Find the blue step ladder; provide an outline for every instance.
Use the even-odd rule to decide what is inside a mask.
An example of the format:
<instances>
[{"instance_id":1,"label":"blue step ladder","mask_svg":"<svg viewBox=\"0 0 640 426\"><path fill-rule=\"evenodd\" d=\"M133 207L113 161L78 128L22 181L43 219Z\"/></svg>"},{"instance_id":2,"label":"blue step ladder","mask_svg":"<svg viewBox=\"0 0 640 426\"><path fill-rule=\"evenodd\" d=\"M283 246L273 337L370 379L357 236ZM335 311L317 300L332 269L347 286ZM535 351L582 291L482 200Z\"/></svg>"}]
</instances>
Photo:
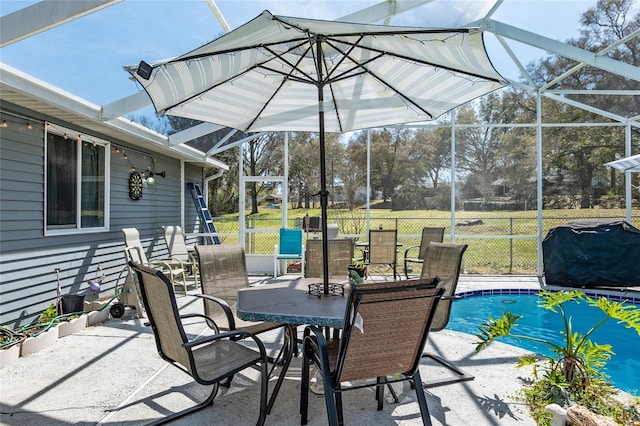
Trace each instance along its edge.
<instances>
[{"instance_id":1,"label":"blue step ladder","mask_svg":"<svg viewBox=\"0 0 640 426\"><path fill-rule=\"evenodd\" d=\"M201 222L201 226L206 233L215 233L217 232L214 225L203 194L198 184L192 183L191 182L186 184L190 190L195 206L197 212ZM205 236L204 239L206 244L221 244L219 237L217 236Z\"/></svg>"}]
</instances>

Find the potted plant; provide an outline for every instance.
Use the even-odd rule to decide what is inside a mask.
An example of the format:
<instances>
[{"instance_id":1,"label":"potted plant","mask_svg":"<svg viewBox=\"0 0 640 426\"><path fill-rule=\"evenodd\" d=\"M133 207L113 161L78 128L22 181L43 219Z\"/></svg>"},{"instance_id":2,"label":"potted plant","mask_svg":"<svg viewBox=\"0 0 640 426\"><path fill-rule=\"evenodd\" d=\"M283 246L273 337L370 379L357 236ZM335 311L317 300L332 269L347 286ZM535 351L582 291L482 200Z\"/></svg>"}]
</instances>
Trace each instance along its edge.
<instances>
[{"instance_id":1,"label":"potted plant","mask_svg":"<svg viewBox=\"0 0 640 426\"><path fill-rule=\"evenodd\" d=\"M55 318L59 322L58 326L59 330L59 337L63 337L74 333L86 327L87 323L87 315L83 315L85 304L85 296L77 294L62 295L58 311L59 315Z\"/></svg>"},{"instance_id":2,"label":"potted plant","mask_svg":"<svg viewBox=\"0 0 640 426\"><path fill-rule=\"evenodd\" d=\"M352 263L348 265L349 276L351 276L351 271L355 271L361 278L364 278L366 275L367 268L364 262L364 260L360 259L354 259L356 258L352 259Z\"/></svg>"}]
</instances>

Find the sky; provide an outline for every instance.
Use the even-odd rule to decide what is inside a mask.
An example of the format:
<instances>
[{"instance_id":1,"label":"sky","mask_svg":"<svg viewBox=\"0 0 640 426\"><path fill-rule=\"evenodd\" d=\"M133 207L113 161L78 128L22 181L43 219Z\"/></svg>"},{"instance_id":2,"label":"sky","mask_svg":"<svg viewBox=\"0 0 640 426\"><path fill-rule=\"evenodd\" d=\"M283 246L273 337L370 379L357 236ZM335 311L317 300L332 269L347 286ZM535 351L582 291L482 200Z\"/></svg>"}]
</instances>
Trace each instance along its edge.
<instances>
[{"instance_id":1,"label":"sky","mask_svg":"<svg viewBox=\"0 0 640 426\"><path fill-rule=\"evenodd\" d=\"M222 35L224 31L205 0L125 0L114 5L0 49L0 61L10 66L98 105L103 105L136 93L141 89L129 77L123 66L138 64L142 60L150 62L174 57L194 49ZM580 17L587 9L596 6L596 0L506 0L491 18L562 42L579 36ZM239 0L217 0L217 4L232 30L266 10L276 14L309 18L333 20L380 2L380 0L299 0L277 1ZM496 0L437 0L392 18L390 24L429 27L456 27L483 17ZM486 39L487 49L496 69L506 77L517 79L517 70L491 35ZM545 52L513 43L512 48L521 56L524 63L547 56ZM37 2L20 0L0 0L0 15L3 16Z\"/></svg>"}]
</instances>

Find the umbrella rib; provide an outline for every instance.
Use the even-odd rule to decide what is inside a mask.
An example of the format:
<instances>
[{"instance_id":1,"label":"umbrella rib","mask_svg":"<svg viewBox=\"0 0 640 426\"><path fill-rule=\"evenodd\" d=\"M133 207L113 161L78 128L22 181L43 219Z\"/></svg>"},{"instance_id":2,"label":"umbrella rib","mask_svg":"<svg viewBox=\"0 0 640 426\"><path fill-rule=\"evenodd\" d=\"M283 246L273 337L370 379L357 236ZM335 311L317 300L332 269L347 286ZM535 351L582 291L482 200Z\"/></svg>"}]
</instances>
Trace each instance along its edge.
<instances>
[{"instance_id":1,"label":"umbrella rib","mask_svg":"<svg viewBox=\"0 0 640 426\"><path fill-rule=\"evenodd\" d=\"M183 98L181 101L170 105L166 107L161 111L157 112L166 113L166 111L170 110L182 104L186 104L190 101L199 97L205 93L228 82L236 79L240 76L245 74L257 68L265 68L260 64L256 64L237 74L232 76L228 78L213 85L207 87L188 97Z\"/></svg>"},{"instance_id":2,"label":"umbrella rib","mask_svg":"<svg viewBox=\"0 0 640 426\"><path fill-rule=\"evenodd\" d=\"M185 55L174 58L165 62L166 64L173 63L177 63L185 61L204 58L212 56L232 54L248 50L254 50L262 48L268 49L270 46L274 46L282 44L282 40L269 43L262 43L228 49L214 51L195 54L188 56ZM294 38L286 40L287 43L299 41L302 42L294 47L294 48L307 42L307 38L302 37L298 38Z\"/></svg>"},{"instance_id":3,"label":"umbrella rib","mask_svg":"<svg viewBox=\"0 0 640 426\"><path fill-rule=\"evenodd\" d=\"M268 48L265 49L277 57L278 57L287 64L291 67L289 74L277 71L265 66L260 66L261 69L268 69L274 72L276 72L284 76L277 88L273 92L267 101L263 103L262 107L258 113L257 113L246 128L250 128L257 120L267 107L272 101L278 92L287 81L289 78L296 80L304 82L304 80L291 75L292 71L297 69L301 73L304 75L307 75L299 69L298 65L303 59L305 55L300 55L297 63L295 64L291 63L280 55ZM288 50L288 52L294 49L294 48ZM307 52L309 49L307 47Z\"/></svg>"},{"instance_id":4,"label":"umbrella rib","mask_svg":"<svg viewBox=\"0 0 640 426\"><path fill-rule=\"evenodd\" d=\"M341 134L343 131L342 118L339 113L338 107L338 103L336 99L334 89L332 85L332 81L340 81L342 78L332 78L331 76L347 58L349 53L355 49L357 44L365 37L362 34L358 39L356 43L352 45L348 50L332 68L329 67L326 61L326 56L323 56L323 62L327 71L326 84L324 81L322 85L328 84L338 125ZM353 70L359 68L354 65L351 69L341 73L340 76L344 76L344 78L356 76L364 72L359 72L352 74L348 74ZM327 44L333 47L331 42L327 41Z\"/></svg>"},{"instance_id":5,"label":"umbrella rib","mask_svg":"<svg viewBox=\"0 0 640 426\"><path fill-rule=\"evenodd\" d=\"M188 103L189 101L198 97L210 90L220 86L228 82L238 78L238 77L256 69L264 69L284 76L293 80L302 82L313 83L311 77L307 75L310 80L306 81L303 79L266 66L263 65L273 60L273 58L269 58L260 63L257 63L238 74L237 74L214 85L208 87L177 103L168 106L163 109L163 111L169 110L181 104ZM256 48L262 47L265 50L274 56L278 58L291 67L291 70L296 69L302 74L306 75L303 71L298 68L297 65L291 63L280 54L274 51L267 45L257 45ZM246 49L239 49L237 50L228 50L223 52L219 52L214 55L196 55L187 59L191 60L200 59L207 57L217 56L221 54L237 53L238 52ZM305 39L301 39L302 42L288 49L286 53L297 48L305 43ZM280 85L274 93L275 95L282 85ZM258 118L256 116L251 124ZM273 99L272 95L269 101ZM171 61L167 63L175 62L176 61ZM274 43L271 45L275 45L278 43ZM301 61L303 56L302 55L300 59ZM160 66L167 66L164 64Z\"/></svg>"},{"instance_id":6,"label":"umbrella rib","mask_svg":"<svg viewBox=\"0 0 640 426\"><path fill-rule=\"evenodd\" d=\"M290 48L285 52L281 54L272 50L270 47L265 46L265 49L277 58L281 60L288 65L291 69L291 71L296 70L302 75L306 76L308 80L292 75L291 76L291 72L287 73L265 66L261 67L270 71L286 76L288 78L301 82L306 82L311 84L315 83L313 79L309 74L304 72L299 66L300 63L308 52L312 50L310 45L307 45L306 49L305 54L299 56L298 62L294 64L285 58L284 55L308 43L308 40L302 40L302 42Z\"/></svg>"},{"instance_id":7,"label":"umbrella rib","mask_svg":"<svg viewBox=\"0 0 640 426\"><path fill-rule=\"evenodd\" d=\"M334 48L348 58L355 64L354 68L361 68L363 73L369 74L385 87L389 88L391 90L403 99L425 114L432 119L434 118L434 115L428 111L408 97L367 68L365 65L377 59L382 56L383 52L378 51L378 56L370 59L361 64L357 61L349 56L349 52L343 52L338 46L328 43ZM341 78L347 78L343 73ZM375 51L373 48L371 51ZM338 81L339 79L334 80Z\"/></svg>"},{"instance_id":8,"label":"umbrella rib","mask_svg":"<svg viewBox=\"0 0 640 426\"><path fill-rule=\"evenodd\" d=\"M499 79L468 71L462 70L417 58L398 54L393 52L385 51L367 46L357 45L354 47L358 47L364 50L368 50L377 53L381 56L386 55L405 60L409 62L414 62L439 68L456 73L483 79L488 81L501 82ZM332 39L330 40L336 43L340 43L349 45L353 45L356 43L344 40ZM342 53L342 50L332 43L331 44L332 46ZM405 35L403 34L395 34L398 35Z\"/></svg>"}]
</instances>

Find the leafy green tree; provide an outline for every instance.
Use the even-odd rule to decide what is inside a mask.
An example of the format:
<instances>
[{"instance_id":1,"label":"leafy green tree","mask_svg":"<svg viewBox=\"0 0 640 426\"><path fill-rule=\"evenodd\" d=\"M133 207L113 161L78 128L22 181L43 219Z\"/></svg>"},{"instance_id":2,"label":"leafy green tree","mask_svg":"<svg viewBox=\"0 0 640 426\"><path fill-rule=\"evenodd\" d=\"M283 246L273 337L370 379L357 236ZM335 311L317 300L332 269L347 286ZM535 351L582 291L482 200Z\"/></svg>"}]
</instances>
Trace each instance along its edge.
<instances>
[{"instance_id":1,"label":"leafy green tree","mask_svg":"<svg viewBox=\"0 0 640 426\"><path fill-rule=\"evenodd\" d=\"M451 133L450 128L441 127L430 129L419 129L414 132L412 140L413 144L412 150L408 161L408 165L411 171L408 177L412 182L410 183L423 185L429 182L433 188L438 188L438 185L441 181L443 171L451 168ZM443 124L448 123L444 120Z\"/></svg>"},{"instance_id":2,"label":"leafy green tree","mask_svg":"<svg viewBox=\"0 0 640 426\"><path fill-rule=\"evenodd\" d=\"M316 134L305 132L298 132L290 134L289 145L289 187L290 200L293 206L297 208L309 208L313 194L317 194L320 188L319 147L319 140ZM305 203L303 207L303 200Z\"/></svg>"},{"instance_id":3,"label":"leafy green tree","mask_svg":"<svg viewBox=\"0 0 640 426\"><path fill-rule=\"evenodd\" d=\"M464 127L457 130L456 137L456 148L458 168L469 175L469 180L475 184L476 189L485 203L493 199L493 183L499 176L498 165L498 159L501 149L501 138L505 133L505 129L488 126L479 126L477 127ZM500 99L499 94L491 93L481 100L477 111L473 108L473 104L464 105L458 112L457 119L459 124L499 123L503 112L498 108Z\"/></svg>"},{"instance_id":4,"label":"leafy green tree","mask_svg":"<svg viewBox=\"0 0 640 426\"><path fill-rule=\"evenodd\" d=\"M320 149L318 133L302 132L290 133L289 148L289 188L292 205L296 208L310 208L312 203L319 203L320 177ZM340 145L338 134L326 133L325 138L325 160L327 189L330 193L330 199L335 196L336 184L344 148Z\"/></svg>"},{"instance_id":5,"label":"leafy green tree","mask_svg":"<svg viewBox=\"0 0 640 426\"><path fill-rule=\"evenodd\" d=\"M616 188L615 181L604 167L604 163L614 158L616 153L622 153L624 137L620 128L612 127L596 127L588 128L566 127L546 130L543 138L545 142L543 163L545 168L545 175L552 176L557 180L569 195L579 196L581 208L587 208L593 206L593 181L609 179L612 189ZM581 36L576 40L569 40L568 43L592 52L601 52L607 49L606 56L640 67L640 41L637 36L612 49L607 48L620 41L640 27L640 14L633 15L634 0L599 0L594 8L588 9L581 17ZM582 89L586 87L596 90L640 90L640 82L609 73L591 66L576 67L574 62L564 57L551 56L527 67L539 86L561 75L566 77L555 83L555 89ZM617 96L602 96L594 90L593 94L566 95L571 99L626 117L635 116L640 109L640 100L638 96L623 95ZM600 115L556 101L544 101L542 114L547 122L582 123L607 121ZM633 128L637 140L638 129Z\"/></svg>"},{"instance_id":6,"label":"leafy green tree","mask_svg":"<svg viewBox=\"0 0 640 426\"><path fill-rule=\"evenodd\" d=\"M283 145L283 133L267 133L259 137L246 142L243 150L244 156L243 164L245 169L244 174L248 176L267 176L278 175L282 169L282 152L279 147ZM258 214L258 207L259 195L264 193L265 190L270 190L274 188L273 183L257 182L249 182L249 191L251 199L251 214Z\"/></svg>"},{"instance_id":7,"label":"leafy green tree","mask_svg":"<svg viewBox=\"0 0 640 426\"><path fill-rule=\"evenodd\" d=\"M366 188L367 182L367 131L359 131L352 134L349 139L345 148L345 153L343 158L340 178L342 182L345 196L345 200L349 209L354 209L362 200L357 199L358 192Z\"/></svg>"},{"instance_id":8,"label":"leafy green tree","mask_svg":"<svg viewBox=\"0 0 640 426\"><path fill-rule=\"evenodd\" d=\"M380 130L375 130L371 131L371 184L372 190L380 190L385 201L391 197L398 186L403 184L407 177L405 166L410 153L410 145L409 141L412 133L410 129L400 129L387 128Z\"/></svg>"}]
</instances>

